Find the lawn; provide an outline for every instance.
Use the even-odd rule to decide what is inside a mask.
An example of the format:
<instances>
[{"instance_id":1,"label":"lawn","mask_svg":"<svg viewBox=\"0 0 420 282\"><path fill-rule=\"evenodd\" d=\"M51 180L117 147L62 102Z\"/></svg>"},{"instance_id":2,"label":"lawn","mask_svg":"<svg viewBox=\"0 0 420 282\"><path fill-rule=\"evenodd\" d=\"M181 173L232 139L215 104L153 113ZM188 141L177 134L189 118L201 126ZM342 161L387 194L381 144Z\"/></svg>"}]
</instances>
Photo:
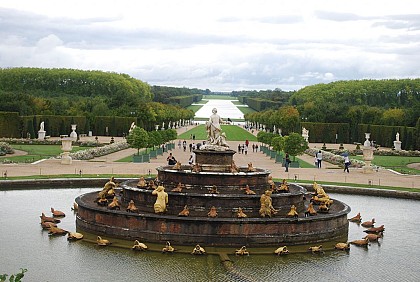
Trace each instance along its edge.
<instances>
[{"instance_id":1,"label":"lawn","mask_svg":"<svg viewBox=\"0 0 420 282\"><path fill-rule=\"evenodd\" d=\"M420 157L416 157L394 156L379 156L375 155L372 164L378 166L394 170L402 173L419 174L420 174L420 170L415 169L411 168L408 168L407 165L411 163L420 163ZM358 155L360 156L352 156L351 158L357 159L359 160L363 160L363 156Z\"/></svg>"},{"instance_id":2,"label":"lawn","mask_svg":"<svg viewBox=\"0 0 420 282\"><path fill-rule=\"evenodd\" d=\"M253 135L249 132L242 128L234 125L222 125L222 131L226 133L227 139L227 141L243 141L247 139L250 141L257 141L257 137ZM205 129L205 125L200 125L178 136L179 139L190 139L191 134L194 135L196 140L206 140L207 138L207 133Z\"/></svg>"},{"instance_id":3,"label":"lawn","mask_svg":"<svg viewBox=\"0 0 420 282\"><path fill-rule=\"evenodd\" d=\"M61 145L16 145L12 144L13 149L18 150L24 151L28 153L27 155L17 156L6 156L0 159L0 162L5 159L15 162L22 162L26 163L30 162L34 162L38 160L53 157L60 155L63 151L61 149ZM72 152L88 149L86 147L73 146Z\"/></svg>"}]
</instances>

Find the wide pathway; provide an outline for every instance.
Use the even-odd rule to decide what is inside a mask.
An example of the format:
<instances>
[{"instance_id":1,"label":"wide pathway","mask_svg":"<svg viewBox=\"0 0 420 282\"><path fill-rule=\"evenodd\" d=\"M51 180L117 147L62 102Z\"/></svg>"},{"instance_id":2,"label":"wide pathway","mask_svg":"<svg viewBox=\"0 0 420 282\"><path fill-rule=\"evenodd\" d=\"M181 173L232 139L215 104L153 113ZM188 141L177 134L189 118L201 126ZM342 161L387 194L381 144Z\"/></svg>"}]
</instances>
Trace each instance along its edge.
<instances>
[{"instance_id":1,"label":"wide pathway","mask_svg":"<svg viewBox=\"0 0 420 282\"><path fill-rule=\"evenodd\" d=\"M285 172L282 164L276 163L274 159L271 159L261 152L253 152L251 147L247 154L234 154L234 162L239 166L247 166L248 162L252 162L254 167L262 168L270 170L273 177L279 179L287 178L291 181L307 180L314 181L326 181L333 182L366 184L397 187L420 188L420 176L410 175L401 175L382 169L370 174L363 173L361 169L350 169L350 173L344 173L342 169L330 164L324 162L322 169L312 168L289 168L289 172ZM151 160L150 163L137 163L115 162L122 158L136 153L137 149L127 149L89 161L82 161L74 160L71 165L62 165L60 159L51 159L31 164L0 164L1 177L6 173L8 177L17 176L49 175L72 174L79 177L85 174L98 174L127 175L133 175L138 176L152 174L156 174L156 167L166 165L167 151L163 155ZM182 148L178 148L178 140L175 140L175 149L171 151L177 160L186 165L190 155L189 148L185 153ZM228 143L233 150L237 151L237 145L244 142L232 141ZM313 162L313 157L307 156L302 156L302 158L309 162ZM310 144L310 146L319 148L322 144ZM189 129L184 127L179 129L180 132L184 132ZM107 141L107 137L102 137L98 140ZM189 144L192 140L186 140ZM121 140L116 137L116 141Z\"/></svg>"}]
</instances>

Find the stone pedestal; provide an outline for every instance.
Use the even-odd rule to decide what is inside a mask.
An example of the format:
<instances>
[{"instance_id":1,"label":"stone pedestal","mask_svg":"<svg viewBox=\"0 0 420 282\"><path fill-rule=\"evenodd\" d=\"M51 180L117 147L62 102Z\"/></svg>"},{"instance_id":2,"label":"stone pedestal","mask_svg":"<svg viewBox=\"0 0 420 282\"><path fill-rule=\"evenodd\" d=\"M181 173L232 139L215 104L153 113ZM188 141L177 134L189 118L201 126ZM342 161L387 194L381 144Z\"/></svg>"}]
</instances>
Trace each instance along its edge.
<instances>
[{"instance_id":1,"label":"stone pedestal","mask_svg":"<svg viewBox=\"0 0 420 282\"><path fill-rule=\"evenodd\" d=\"M363 151L363 160L365 161L365 165L363 168L363 173L373 173L373 168L371 164L371 162L373 159L374 158L373 155L374 148L369 146L369 147L364 146Z\"/></svg>"},{"instance_id":2,"label":"stone pedestal","mask_svg":"<svg viewBox=\"0 0 420 282\"><path fill-rule=\"evenodd\" d=\"M401 143L403 142L399 141L394 141L394 149L397 151L401 151Z\"/></svg>"},{"instance_id":3,"label":"stone pedestal","mask_svg":"<svg viewBox=\"0 0 420 282\"><path fill-rule=\"evenodd\" d=\"M370 133L365 133L365 140L363 148L363 160L365 161L365 165L363 168L363 173L373 173L373 168L371 164L371 162L373 159L373 153L374 149L371 145L371 143L369 139L370 137Z\"/></svg>"},{"instance_id":4,"label":"stone pedestal","mask_svg":"<svg viewBox=\"0 0 420 282\"><path fill-rule=\"evenodd\" d=\"M61 164L69 165L72 164L72 159L69 155L71 150L72 150L72 138L63 138L62 141L62 145L61 150L62 148L63 152L61 155Z\"/></svg>"},{"instance_id":5,"label":"stone pedestal","mask_svg":"<svg viewBox=\"0 0 420 282\"><path fill-rule=\"evenodd\" d=\"M46 131L42 130L41 130L39 131L38 132L38 140L44 140L46 135Z\"/></svg>"}]
</instances>

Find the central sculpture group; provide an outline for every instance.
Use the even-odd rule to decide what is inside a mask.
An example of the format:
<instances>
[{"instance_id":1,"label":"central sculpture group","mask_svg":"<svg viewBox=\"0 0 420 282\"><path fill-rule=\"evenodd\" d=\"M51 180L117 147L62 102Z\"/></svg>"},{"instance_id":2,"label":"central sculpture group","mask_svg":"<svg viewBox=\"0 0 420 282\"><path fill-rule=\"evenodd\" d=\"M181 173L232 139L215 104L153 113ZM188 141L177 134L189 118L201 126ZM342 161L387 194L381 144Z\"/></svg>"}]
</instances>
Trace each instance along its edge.
<instances>
[{"instance_id":1,"label":"central sculpture group","mask_svg":"<svg viewBox=\"0 0 420 282\"><path fill-rule=\"evenodd\" d=\"M221 128L222 119L217 115L217 110L213 108L213 113L206 125L208 137L207 144L194 151L197 161L191 165L178 164L157 167L158 176L154 179L129 180L118 186L113 177L99 193L90 193L79 196L76 200L79 210L76 219L77 227L95 234L149 242L172 242L183 245L244 246L263 246L283 244L293 245L306 244L338 239L347 241L348 225L347 214L351 211L347 205L339 201L330 199L321 186L315 183L312 196L302 187L284 180L278 184L274 182L268 170L253 167L252 162L245 167L238 167L232 158L236 152L230 149Z\"/></svg>"}]
</instances>

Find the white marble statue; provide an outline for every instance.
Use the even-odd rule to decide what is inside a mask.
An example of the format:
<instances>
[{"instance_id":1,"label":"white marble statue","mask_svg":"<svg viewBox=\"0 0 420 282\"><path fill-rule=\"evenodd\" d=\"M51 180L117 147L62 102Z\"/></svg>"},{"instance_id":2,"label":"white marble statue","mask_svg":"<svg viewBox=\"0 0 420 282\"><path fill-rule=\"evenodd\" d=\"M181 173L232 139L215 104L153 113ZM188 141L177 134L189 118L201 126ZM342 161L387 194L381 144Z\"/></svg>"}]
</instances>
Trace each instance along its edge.
<instances>
[{"instance_id":1,"label":"white marble statue","mask_svg":"<svg viewBox=\"0 0 420 282\"><path fill-rule=\"evenodd\" d=\"M216 143L219 139L219 137L221 133L221 124L223 121L217 113L217 109L213 107L212 113L213 113L210 117L208 122L206 123L206 127L208 135L208 141L212 144L216 144Z\"/></svg>"}]
</instances>

